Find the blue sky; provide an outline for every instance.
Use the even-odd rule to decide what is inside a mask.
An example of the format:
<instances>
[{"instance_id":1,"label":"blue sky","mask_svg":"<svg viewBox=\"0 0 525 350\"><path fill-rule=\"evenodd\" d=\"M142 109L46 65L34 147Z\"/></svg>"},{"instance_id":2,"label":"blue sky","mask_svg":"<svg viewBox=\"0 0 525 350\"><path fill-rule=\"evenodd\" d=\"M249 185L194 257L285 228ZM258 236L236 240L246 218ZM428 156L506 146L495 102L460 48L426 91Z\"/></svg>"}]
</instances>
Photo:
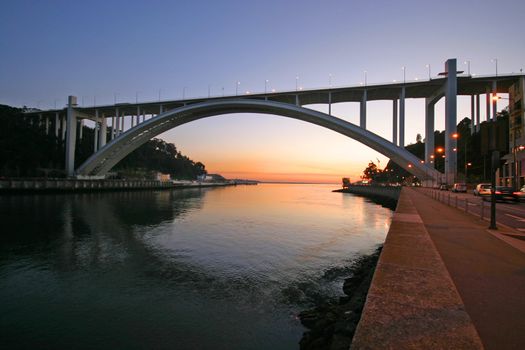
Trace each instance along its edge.
<instances>
[{"instance_id":1,"label":"blue sky","mask_svg":"<svg viewBox=\"0 0 525 350\"><path fill-rule=\"evenodd\" d=\"M516 72L525 67L525 45L522 39L525 1L498 1L190 1L5 1L0 16L0 103L18 106L26 105L43 108L65 105L66 95L75 94L86 104L92 104L95 96L98 104L113 103L115 93L120 101L149 100L164 99L185 97L206 96L210 87L212 95L235 94L235 81L241 81L240 91L264 91L264 80L269 79L269 88L288 90L295 89L295 77L299 75L299 85L308 88L327 86L330 73L333 85L354 85L363 80L363 71L367 71L368 83L402 80L402 66L406 67L407 80L428 77L426 63L431 65L433 75L442 70L446 58L457 58L459 67L466 69L463 61L470 60L472 73L485 74L494 72L495 66L491 59L498 58L499 72ZM164 134L163 138L174 143L186 154L207 164L210 170L227 173L244 172L248 178L251 171L289 174L290 179L313 168L312 174L332 174L334 178L346 175L356 176L368 160L383 157L353 141L311 125L276 117L249 115L240 117L223 116L188 124ZM391 103L369 103L369 128L391 139ZM415 100L407 102L406 142L413 142L417 133L423 133L423 102ZM358 107L352 104L333 106L334 114L353 122L358 121ZM460 99L458 119L469 115L469 106ZM436 127L443 128L442 106L438 105L436 111Z\"/></svg>"}]
</instances>

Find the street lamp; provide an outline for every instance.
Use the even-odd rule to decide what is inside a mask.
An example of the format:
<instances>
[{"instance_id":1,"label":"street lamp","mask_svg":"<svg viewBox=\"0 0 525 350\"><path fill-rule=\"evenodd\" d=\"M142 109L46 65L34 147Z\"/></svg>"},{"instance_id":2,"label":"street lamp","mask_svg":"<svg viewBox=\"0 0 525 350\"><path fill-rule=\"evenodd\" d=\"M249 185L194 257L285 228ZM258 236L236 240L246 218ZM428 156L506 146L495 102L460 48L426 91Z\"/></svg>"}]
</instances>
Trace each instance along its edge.
<instances>
[{"instance_id":1,"label":"street lamp","mask_svg":"<svg viewBox=\"0 0 525 350\"><path fill-rule=\"evenodd\" d=\"M403 83L406 83L406 67L404 66L401 68L403 72Z\"/></svg>"},{"instance_id":2,"label":"street lamp","mask_svg":"<svg viewBox=\"0 0 525 350\"><path fill-rule=\"evenodd\" d=\"M428 68L428 76L430 82L431 79L431 67L429 63L428 65L427 63L426 68Z\"/></svg>"},{"instance_id":3,"label":"street lamp","mask_svg":"<svg viewBox=\"0 0 525 350\"><path fill-rule=\"evenodd\" d=\"M299 76L296 76L295 78L296 88L296 92L298 89L298 84Z\"/></svg>"},{"instance_id":4,"label":"street lamp","mask_svg":"<svg viewBox=\"0 0 525 350\"><path fill-rule=\"evenodd\" d=\"M472 166L472 163L470 162L467 163L466 161L465 166L465 183L467 183L468 173L468 167Z\"/></svg>"},{"instance_id":5,"label":"street lamp","mask_svg":"<svg viewBox=\"0 0 525 350\"><path fill-rule=\"evenodd\" d=\"M469 76L471 75L470 72L470 65L471 61L470 60L467 60L463 63L466 64L467 64L467 71Z\"/></svg>"},{"instance_id":6,"label":"street lamp","mask_svg":"<svg viewBox=\"0 0 525 350\"><path fill-rule=\"evenodd\" d=\"M499 59L496 58L492 59L492 62L496 63L495 64L496 77L497 75L498 77L498 60Z\"/></svg>"},{"instance_id":7,"label":"street lamp","mask_svg":"<svg viewBox=\"0 0 525 350\"><path fill-rule=\"evenodd\" d=\"M240 81L237 81L236 84L236 97L238 95L238 91L240 83Z\"/></svg>"},{"instance_id":8,"label":"street lamp","mask_svg":"<svg viewBox=\"0 0 525 350\"><path fill-rule=\"evenodd\" d=\"M183 101L185 99L186 91L187 87L185 86L184 85L182 92L182 97Z\"/></svg>"},{"instance_id":9,"label":"street lamp","mask_svg":"<svg viewBox=\"0 0 525 350\"><path fill-rule=\"evenodd\" d=\"M364 84L366 88L367 85L367 72L365 69L364 74Z\"/></svg>"},{"instance_id":10,"label":"street lamp","mask_svg":"<svg viewBox=\"0 0 525 350\"><path fill-rule=\"evenodd\" d=\"M332 75L330 72L329 77L329 86L331 89L332 85Z\"/></svg>"},{"instance_id":11,"label":"street lamp","mask_svg":"<svg viewBox=\"0 0 525 350\"><path fill-rule=\"evenodd\" d=\"M265 95L267 92L267 86L269 81L267 78L265 81Z\"/></svg>"}]
</instances>

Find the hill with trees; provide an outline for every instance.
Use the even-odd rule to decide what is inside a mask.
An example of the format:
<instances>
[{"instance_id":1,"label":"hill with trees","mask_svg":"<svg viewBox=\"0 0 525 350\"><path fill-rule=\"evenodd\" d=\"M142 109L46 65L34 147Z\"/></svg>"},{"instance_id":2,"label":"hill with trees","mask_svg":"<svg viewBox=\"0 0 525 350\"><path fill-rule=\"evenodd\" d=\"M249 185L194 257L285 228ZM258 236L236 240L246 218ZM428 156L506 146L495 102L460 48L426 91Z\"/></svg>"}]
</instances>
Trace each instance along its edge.
<instances>
[{"instance_id":1,"label":"hill with trees","mask_svg":"<svg viewBox=\"0 0 525 350\"><path fill-rule=\"evenodd\" d=\"M485 149L488 141L483 139L483 132L476 132L472 134L470 126L471 122L471 118L465 118L458 123L457 128L458 137L457 144L457 166L459 179L474 183L479 182L487 181L490 174L490 159ZM400 183L412 178L410 174L390 159L385 168L381 169L371 160L363 172L362 179L371 180L375 182L381 182ZM436 169L444 173L445 162L444 154L439 151L445 147L445 131L434 131L434 137L435 149L433 162ZM502 130L501 134L503 139L499 141L504 145L508 145L508 120L509 116L507 110L503 110L497 114L496 122L497 126ZM425 144L420 134L417 134L415 143L405 146L406 151L407 150L423 161L425 158ZM490 123L485 122L481 123L481 130L492 127Z\"/></svg>"},{"instance_id":2,"label":"hill with trees","mask_svg":"<svg viewBox=\"0 0 525 350\"><path fill-rule=\"evenodd\" d=\"M25 108L16 108L0 104L0 167L0 176L7 177L32 177L43 176L64 177L65 144L60 137L56 138L53 131L46 135L44 126L32 121L23 115ZM152 139L141 146L117 164L113 171L127 177L147 177L153 172L159 172L171 174L172 178L183 179L194 179L199 175L206 174L205 165L200 162L195 162L177 150L175 145L159 139ZM94 135L94 129L84 126L82 140L77 139L75 159L77 167L93 153Z\"/></svg>"}]
</instances>

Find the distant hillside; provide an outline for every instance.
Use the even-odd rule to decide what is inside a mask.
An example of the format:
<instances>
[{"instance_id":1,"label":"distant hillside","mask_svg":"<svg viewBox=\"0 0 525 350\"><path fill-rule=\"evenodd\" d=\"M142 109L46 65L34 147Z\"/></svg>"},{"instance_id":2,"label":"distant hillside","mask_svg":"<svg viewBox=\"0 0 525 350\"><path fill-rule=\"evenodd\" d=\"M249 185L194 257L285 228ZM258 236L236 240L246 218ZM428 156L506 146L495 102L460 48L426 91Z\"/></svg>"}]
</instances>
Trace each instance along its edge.
<instances>
[{"instance_id":1,"label":"distant hillside","mask_svg":"<svg viewBox=\"0 0 525 350\"><path fill-rule=\"evenodd\" d=\"M64 143L61 139L54 136L54 129L50 128L50 135L45 135L45 126L38 126L22 116L23 109L0 105L0 168L0 176L9 177L31 177L47 175L55 177L64 175ZM143 177L157 171L171 174L173 178L186 179L194 179L199 175L206 173L205 165L199 162L195 162L178 151L175 145L159 139L153 139L144 144L121 161L113 170L129 177ZM92 128L84 127L82 140L77 140L76 153L76 166L78 166L92 154L94 141L94 133Z\"/></svg>"}]
</instances>

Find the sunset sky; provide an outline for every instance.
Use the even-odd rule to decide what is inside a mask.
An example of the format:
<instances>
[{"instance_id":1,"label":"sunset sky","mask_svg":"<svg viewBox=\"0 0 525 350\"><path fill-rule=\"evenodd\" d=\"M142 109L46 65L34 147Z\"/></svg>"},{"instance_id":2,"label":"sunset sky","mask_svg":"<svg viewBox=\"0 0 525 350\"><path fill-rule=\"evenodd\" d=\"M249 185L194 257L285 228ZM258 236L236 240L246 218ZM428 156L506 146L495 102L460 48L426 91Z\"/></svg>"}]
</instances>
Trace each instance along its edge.
<instances>
[{"instance_id":1,"label":"sunset sky","mask_svg":"<svg viewBox=\"0 0 525 350\"><path fill-rule=\"evenodd\" d=\"M262 92L268 78L268 88L279 91L295 89L296 77L303 88L327 87L330 74L333 86L358 85L367 70L368 83L399 81L403 76L401 67L405 66L407 80L428 78L426 65L430 64L433 76L442 71L446 58L457 58L459 69L467 69L463 61L470 60L472 74L494 74L496 57L500 73L518 72L525 67L525 46L522 41L525 2L521 0L479 1L141 1L20 1L3 2L0 17L0 104L49 108L65 105L67 95L75 95L86 105L92 105L95 95L97 104L112 104L116 93L120 102L157 100L160 93L162 99L189 97L207 96L209 88L212 95L235 94L236 81L240 81L240 91ZM356 179L370 160L386 165L387 158L348 138L317 126L277 116L243 114L219 116L190 123L163 134L161 138L174 143L186 155L205 164L209 172L227 176L272 181L338 182L343 175ZM391 140L391 101L368 103L368 128ZM415 142L417 132L423 135L424 100L407 100L406 144ZM340 104L333 106L332 114L358 124L359 104ZM458 106L458 121L470 115L468 98L461 97ZM443 104L442 100L436 107L436 128L444 129ZM326 106L305 106L326 112Z\"/></svg>"}]
</instances>

